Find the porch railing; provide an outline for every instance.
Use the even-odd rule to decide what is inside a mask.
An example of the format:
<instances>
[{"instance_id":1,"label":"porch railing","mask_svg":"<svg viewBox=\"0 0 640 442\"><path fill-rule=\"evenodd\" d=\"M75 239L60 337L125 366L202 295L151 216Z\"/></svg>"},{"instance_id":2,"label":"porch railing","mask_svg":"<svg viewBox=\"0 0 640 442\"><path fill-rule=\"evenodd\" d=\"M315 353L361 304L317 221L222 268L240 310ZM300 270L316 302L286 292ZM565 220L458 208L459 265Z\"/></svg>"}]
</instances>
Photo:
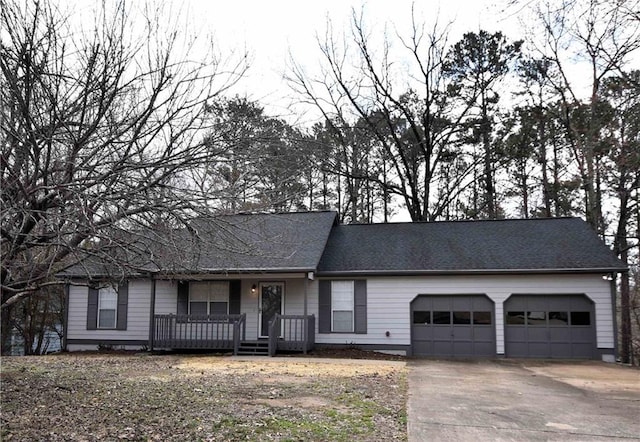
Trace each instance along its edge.
<instances>
[{"instance_id":1,"label":"porch railing","mask_svg":"<svg viewBox=\"0 0 640 442\"><path fill-rule=\"evenodd\" d=\"M233 349L236 354L241 343L246 337L246 314L232 315L170 315L154 315L154 330L152 344L152 349Z\"/></svg>"},{"instance_id":2,"label":"porch railing","mask_svg":"<svg viewBox=\"0 0 640 442\"><path fill-rule=\"evenodd\" d=\"M284 315L276 314L274 318L269 325L269 355L274 356L278 350L289 351L301 351L306 354L309 351L313 349L315 342L315 316L311 315L307 316L303 315Z\"/></svg>"}]
</instances>

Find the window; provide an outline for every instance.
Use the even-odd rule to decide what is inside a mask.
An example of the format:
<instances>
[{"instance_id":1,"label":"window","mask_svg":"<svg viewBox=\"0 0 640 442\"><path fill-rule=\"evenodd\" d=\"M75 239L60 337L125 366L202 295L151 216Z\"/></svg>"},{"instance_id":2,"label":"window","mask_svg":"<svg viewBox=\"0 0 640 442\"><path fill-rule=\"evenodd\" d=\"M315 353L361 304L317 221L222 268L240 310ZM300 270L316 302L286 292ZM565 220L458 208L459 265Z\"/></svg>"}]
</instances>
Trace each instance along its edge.
<instances>
[{"instance_id":1,"label":"window","mask_svg":"<svg viewBox=\"0 0 640 442\"><path fill-rule=\"evenodd\" d=\"M571 325L576 326L587 326L591 325L590 312L586 311L575 311L570 313L571 317Z\"/></svg>"},{"instance_id":2,"label":"window","mask_svg":"<svg viewBox=\"0 0 640 442\"><path fill-rule=\"evenodd\" d=\"M460 324L464 325L468 325L471 324L471 312L463 311L454 311L453 313L452 311L453 317L453 324L460 325Z\"/></svg>"},{"instance_id":3,"label":"window","mask_svg":"<svg viewBox=\"0 0 640 442\"><path fill-rule=\"evenodd\" d=\"M591 316L589 311L574 311L570 312L562 311L535 311L523 312L520 311L516 312L506 312L506 325L524 325L526 320L526 326L558 327L579 326L587 326L591 325Z\"/></svg>"},{"instance_id":4,"label":"window","mask_svg":"<svg viewBox=\"0 0 640 442\"><path fill-rule=\"evenodd\" d=\"M413 314L413 323L416 324L430 324L431 322L431 312L429 311L414 311Z\"/></svg>"},{"instance_id":5,"label":"window","mask_svg":"<svg viewBox=\"0 0 640 442\"><path fill-rule=\"evenodd\" d=\"M332 332L354 332L354 281L332 281L331 290Z\"/></svg>"},{"instance_id":6,"label":"window","mask_svg":"<svg viewBox=\"0 0 640 442\"><path fill-rule=\"evenodd\" d=\"M524 325L525 323L525 312L523 311L511 311L506 313L506 323L510 325Z\"/></svg>"},{"instance_id":7,"label":"window","mask_svg":"<svg viewBox=\"0 0 640 442\"><path fill-rule=\"evenodd\" d=\"M98 294L98 328L111 329L116 329L116 324L117 300L118 299L117 288L110 286L106 286L99 289Z\"/></svg>"},{"instance_id":8,"label":"window","mask_svg":"<svg viewBox=\"0 0 640 442\"><path fill-rule=\"evenodd\" d=\"M450 311L434 311L433 314L433 324L440 325L450 325L451 323L451 315Z\"/></svg>"},{"instance_id":9,"label":"window","mask_svg":"<svg viewBox=\"0 0 640 442\"><path fill-rule=\"evenodd\" d=\"M228 281L212 281L208 282L195 282L190 284L189 297L189 314L195 316L202 316L222 314L227 314L229 305L229 285Z\"/></svg>"},{"instance_id":10,"label":"window","mask_svg":"<svg viewBox=\"0 0 640 442\"><path fill-rule=\"evenodd\" d=\"M541 311L528 311L527 314L527 325L532 326L546 326L547 312Z\"/></svg>"},{"instance_id":11,"label":"window","mask_svg":"<svg viewBox=\"0 0 640 442\"><path fill-rule=\"evenodd\" d=\"M548 317L549 321L549 325L555 325L564 326L568 325L568 313L563 311L564 312L549 312Z\"/></svg>"},{"instance_id":12,"label":"window","mask_svg":"<svg viewBox=\"0 0 640 442\"><path fill-rule=\"evenodd\" d=\"M476 325L491 325L492 323L492 315L490 311L474 311L473 314L473 324Z\"/></svg>"}]
</instances>

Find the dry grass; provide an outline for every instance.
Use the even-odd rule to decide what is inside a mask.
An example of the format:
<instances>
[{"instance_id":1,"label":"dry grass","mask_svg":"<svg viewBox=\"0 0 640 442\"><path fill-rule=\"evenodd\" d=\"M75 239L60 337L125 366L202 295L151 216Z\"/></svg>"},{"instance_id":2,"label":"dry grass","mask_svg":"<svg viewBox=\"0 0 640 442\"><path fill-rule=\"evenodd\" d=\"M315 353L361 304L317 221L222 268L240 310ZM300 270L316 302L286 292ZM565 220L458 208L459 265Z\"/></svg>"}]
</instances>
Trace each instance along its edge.
<instances>
[{"instance_id":1,"label":"dry grass","mask_svg":"<svg viewBox=\"0 0 640 442\"><path fill-rule=\"evenodd\" d=\"M356 441L361 440L406 440L406 374L403 362L371 361L356 361L345 363L339 360L323 362L300 358L238 360L220 356L82 355L68 354L55 356L3 358L1 374L2 387L1 440L8 440L314 440Z\"/></svg>"}]
</instances>

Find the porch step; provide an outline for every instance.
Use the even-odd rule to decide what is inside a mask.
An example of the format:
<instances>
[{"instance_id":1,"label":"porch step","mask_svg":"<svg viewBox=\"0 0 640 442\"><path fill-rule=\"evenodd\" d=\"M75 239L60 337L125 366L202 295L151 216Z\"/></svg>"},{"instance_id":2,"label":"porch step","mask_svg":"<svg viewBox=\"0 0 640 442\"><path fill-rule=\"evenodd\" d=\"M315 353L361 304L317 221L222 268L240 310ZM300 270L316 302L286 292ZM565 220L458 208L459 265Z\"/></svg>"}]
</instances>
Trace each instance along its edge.
<instances>
[{"instance_id":1,"label":"porch step","mask_svg":"<svg viewBox=\"0 0 640 442\"><path fill-rule=\"evenodd\" d=\"M266 341L241 341L238 351L238 355L269 356L268 342Z\"/></svg>"}]
</instances>

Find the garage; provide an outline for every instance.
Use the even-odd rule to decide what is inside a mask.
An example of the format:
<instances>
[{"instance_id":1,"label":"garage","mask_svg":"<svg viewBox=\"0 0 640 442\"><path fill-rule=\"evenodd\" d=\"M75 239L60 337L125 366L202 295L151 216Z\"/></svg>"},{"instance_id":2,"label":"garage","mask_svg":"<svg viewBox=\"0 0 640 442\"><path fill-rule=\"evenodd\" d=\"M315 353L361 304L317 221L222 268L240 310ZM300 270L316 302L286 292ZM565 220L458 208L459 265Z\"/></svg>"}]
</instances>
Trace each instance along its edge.
<instances>
[{"instance_id":1,"label":"garage","mask_svg":"<svg viewBox=\"0 0 640 442\"><path fill-rule=\"evenodd\" d=\"M412 323L411 332L412 354L416 356L459 357L495 357L495 335L494 304L486 295L419 295L411 303L411 313Z\"/></svg>"},{"instance_id":2,"label":"garage","mask_svg":"<svg viewBox=\"0 0 640 442\"><path fill-rule=\"evenodd\" d=\"M507 357L538 358L590 359L595 357L596 341L594 303L584 295L513 295L504 303L505 317L505 353Z\"/></svg>"}]
</instances>

